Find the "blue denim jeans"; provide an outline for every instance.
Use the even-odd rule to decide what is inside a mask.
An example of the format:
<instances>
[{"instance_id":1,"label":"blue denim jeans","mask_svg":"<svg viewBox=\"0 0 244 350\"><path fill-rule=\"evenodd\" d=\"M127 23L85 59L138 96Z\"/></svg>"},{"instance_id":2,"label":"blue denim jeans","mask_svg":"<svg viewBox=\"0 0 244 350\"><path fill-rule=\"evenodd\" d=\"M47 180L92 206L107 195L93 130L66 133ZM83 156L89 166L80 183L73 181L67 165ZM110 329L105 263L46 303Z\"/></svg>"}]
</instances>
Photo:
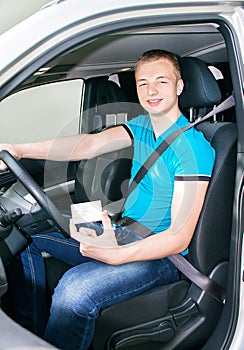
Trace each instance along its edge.
<instances>
[{"instance_id":1,"label":"blue denim jeans","mask_svg":"<svg viewBox=\"0 0 244 350\"><path fill-rule=\"evenodd\" d=\"M65 238L59 233L54 232L46 234L33 236L33 241L21 255L18 269L11 267L11 290L16 321L26 328L39 335L60 349L87 350L92 340L95 324L95 320L99 317L100 311L112 305L137 295L153 287L169 283L178 280L178 272L174 265L166 258L157 260L128 263L117 266L110 265L82 256L79 250L79 243L71 238ZM72 266L61 278L53 294L50 315L48 316L45 265L41 252L44 251ZM142 238L126 228L115 225L115 232L119 244L127 244ZM88 224L90 228L95 228L99 235L102 231L101 224Z\"/></svg>"}]
</instances>

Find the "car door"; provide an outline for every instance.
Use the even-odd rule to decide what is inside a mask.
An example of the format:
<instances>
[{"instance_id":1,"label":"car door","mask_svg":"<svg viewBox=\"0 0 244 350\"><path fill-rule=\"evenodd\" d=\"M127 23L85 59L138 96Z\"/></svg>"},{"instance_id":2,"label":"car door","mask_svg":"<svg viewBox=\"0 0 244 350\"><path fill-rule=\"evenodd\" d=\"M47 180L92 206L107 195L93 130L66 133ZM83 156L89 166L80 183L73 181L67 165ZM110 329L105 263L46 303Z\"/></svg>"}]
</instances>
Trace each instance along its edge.
<instances>
[{"instance_id":1,"label":"car door","mask_svg":"<svg viewBox=\"0 0 244 350\"><path fill-rule=\"evenodd\" d=\"M238 128L238 147L239 159L237 172L238 172L234 202L235 206L229 274L233 278L228 278L228 290L229 298L214 336L209 340L211 345L205 349L227 349L226 338L232 339L238 312L240 276L240 266L241 248L243 233L238 214L239 208L236 203L240 198L242 185L244 141L242 136L243 124L243 49L243 43L241 39L243 35L243 9L235 9L232 1L219 4L213 2L214 6L211 9L210 2L205 6L203 1L192 4L186 2L186 6L181 8L179 3L171 5L169 1L163 4L159 1L148 2L136 1L132 4L127 1L120 8L118 2L106 2L99 6L99 0L82 8L82 2L62 1L56 1L57 5L45 9L29 22L29 28L36 27L35 35L27 35L28 23L0 40L0 46L7 54L2 56L0 66L3 70L0 79L0 99L4 98L18 88L20 84L33 74L40 74L40 80L43 69L48 69L49 60L55 59L64 52L73 49L75 45L82 44L82 50L87 58L96 44L95 39L101 35L113 33L117 30L131 30L134 26L139 32L147 23L151 26L173 24L177 30L184 24L195 21L197 25L195 31L199 30L198 23L213 22L215 27L220 27L225 34L237 106L235 116ZM65 184L67 179L66 174L64 181L46 181L49 177L42 162L36 161L37 168L31 167L32 174L47 188L52 190L56 187L56 183ZM11 174L5 171L1 176L1 187L8 186L13 181ZM191 40L179 40L172 48L178 52L181 46L185 48ZM61 165L48 163L50 171L50 180L62 173L57 171L53 178L52 170ZM90 58L83 70L91 72L96 65ZM203 59L215 47L207 44L202 50ZM200 55L198 50L183 51L185 55ZM17 45L16 34L26 40L21 45ZM116 60L112 61L113 55L117 50L111 50L109 57L116 69ZM123 51L128 53L132 48L121 44ZM47 129L51 128L51 119L46 118ZM164 31L160 36L160 45L163 46ZM33 122L33 129L39 130L40 126ZM101 71L106 68L106 62L102 61ZM217 45L221 52L223 43L221 41ZM136 48L139 42L135 41L132 46ZM104 38L104 45L108 43L108 38ZM59 135L61 126L54 135ZM33 113L30 113L29 119L33 119ZM57 105L62 102L55 99ZM90 47L86 46L87 42L91 43ZM20 123L17 128L25 126ZM241 28L237 32L238 23ZM20 132L16 127L16 135ZM234 349L242 349L241 345ZM68 7L75 2L75 6ZM143 41L147 36L143 34ZM80 58L80 51L76 54ZM244 207L240 206L241 213ZM47 26L45 21L49 19ZM172 37L176 36L176 30ZM4 137L4 129L1 133ZM25 341L24 335L21 340ZM78 5L80 11L76 10ZM48 83L43 81L42 85ZM39 180L37 174L41 175ZM61 112L57 110L57 115ZM10 127L14 127L10 122Z\"/></svg>"}]
</instances>

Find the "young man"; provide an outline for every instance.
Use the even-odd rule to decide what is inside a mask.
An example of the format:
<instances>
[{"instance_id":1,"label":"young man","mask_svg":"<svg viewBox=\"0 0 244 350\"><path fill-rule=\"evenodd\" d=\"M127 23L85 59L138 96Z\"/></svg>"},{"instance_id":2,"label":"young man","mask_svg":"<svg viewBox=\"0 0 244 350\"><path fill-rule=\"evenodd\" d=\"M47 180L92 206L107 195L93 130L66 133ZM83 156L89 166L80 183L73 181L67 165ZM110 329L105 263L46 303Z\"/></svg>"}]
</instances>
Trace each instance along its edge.
<instances>
[{"instance_id":1,"label":"young man","mask_svg":"<svg viewBox=\"0 0 244 350\"><path fill-rule=\"evenodd\" d=\"M41 252L44 251L75 266L65 273L55 290L52 300L51 312L43 338L62 349L87 349L92 339L96 319L102 309L143 292L153 287L178 280L178 271L166 257L179 252L187 253L187 248L192 238L203 203L214 162L214 151L201 133L192 128L179 137L163 154L127 199L123 215L136 220L151 230L155 234L143 239L127 227L112 226L107 213L103 212L103 235L97 235L102 229L99 224L89 224L78 231L71 220L70 227L72 239L65 239L59 232L33 236L33 242L21 255L25 279L18 282L18 295L26 295L26 300L18 300L17 292L13 297L16 308L16 321L41 335L45 325L45 319L41 318L45 305L45 270ZM137 62L135 73L138 96L141 104L149 115L135 118L124 125L113 128L94 135L80 135L30 144L12 145L3 145L0 149L8 149L18 160L22 157L59 160L74 160L87 159L103 153L129 146L133 143L134 155L131 176L132 180L139 168L153 151L171 132L188 124L186 118L182 115L178 105L178 97L182 92L184 84L181 78L179 64L174 54L161 50L152 50L144 54ZM16 277L12 279L17 284Z\"/></svg>"}]
</instances>

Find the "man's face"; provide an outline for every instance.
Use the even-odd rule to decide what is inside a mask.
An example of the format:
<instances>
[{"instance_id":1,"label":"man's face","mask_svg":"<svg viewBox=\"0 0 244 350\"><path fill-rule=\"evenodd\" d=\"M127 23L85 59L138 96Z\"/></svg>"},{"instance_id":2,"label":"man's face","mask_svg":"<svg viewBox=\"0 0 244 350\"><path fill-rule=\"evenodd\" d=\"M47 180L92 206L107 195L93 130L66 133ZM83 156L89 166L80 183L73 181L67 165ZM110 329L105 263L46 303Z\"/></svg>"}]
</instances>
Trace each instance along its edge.
<instances>
[{"instance_id":1,"label":"man's face","mask_svg":"<svg viewBox=\"0 0 244 350\"><path fill-rule=\"evenodd\" d=\"M181 79L177 81L177 80L173 64L167 59L162 58L158 60L139 64L136 71L136 81L138 97L141 104L146 111L152 116L164 116L174 118L179 116L178 97L182 91L183 87L183 82Z\"/></svg>"}]
</instances>

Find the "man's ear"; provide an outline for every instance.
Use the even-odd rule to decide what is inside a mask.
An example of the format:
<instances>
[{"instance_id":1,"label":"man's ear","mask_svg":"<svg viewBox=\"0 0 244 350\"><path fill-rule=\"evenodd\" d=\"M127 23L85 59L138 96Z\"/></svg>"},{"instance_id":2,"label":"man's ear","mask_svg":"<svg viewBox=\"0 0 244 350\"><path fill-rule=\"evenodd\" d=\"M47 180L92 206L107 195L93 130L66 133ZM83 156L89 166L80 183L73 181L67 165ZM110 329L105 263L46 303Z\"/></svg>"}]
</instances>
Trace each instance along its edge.
<instances>
[{"instance_id":1,"label":"man's ear","mask_svg":"<svg viewBox=\"0 0 244 350\"><path fill-rule=\"evenodd\" d=\"M184 83L182 79L179 79L177 83L177 96L181 95L182 92L184 87Z\"/></svg>"}]
</instances>

